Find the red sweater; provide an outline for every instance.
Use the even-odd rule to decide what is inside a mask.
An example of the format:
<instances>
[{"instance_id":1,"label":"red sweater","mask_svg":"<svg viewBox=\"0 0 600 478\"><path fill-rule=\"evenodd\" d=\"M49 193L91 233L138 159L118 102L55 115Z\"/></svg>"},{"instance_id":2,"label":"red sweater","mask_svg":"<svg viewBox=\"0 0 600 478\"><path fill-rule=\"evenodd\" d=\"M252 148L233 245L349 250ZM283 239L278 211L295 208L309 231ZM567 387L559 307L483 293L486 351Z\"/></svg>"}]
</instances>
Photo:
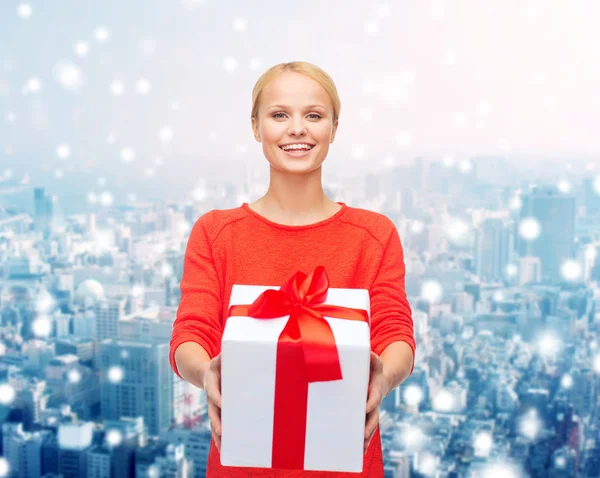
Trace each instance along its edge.
<instances>
[{"instance_id":1,"label":"red sweater","mask_svg":"<svg viewBox=\"0 0 600 478\"><path fill-rule=\"evenodd\" d=\"M220 353L221 341L233 284L268 285L281 285L293 274L300 270L310 274L318 264L325 267L331 288L357 288L370 290L371 350L380 355L391 342L404 341L413 349L413 371L415 346L411 310L405 294L405 270L403 252L398 232L392 221L384 215L363 209L350 207L340 202L342 208L329 218L313 224L298 226L282 225L271 221L249 208L246 202L239 207L226 210L212 210L200 217L192 228L185 253L183 275L180 285L182 295L173 328L170 346L170 364L180 378L174 358L175 350L180 344L190 341L200 344L211 358ZM383 478L383 462L379 426L365 455L363 473L347 473L281 470L257 468L225 467L220 465L219 452L211 440L206 477L299 477L358 477Z\"/></svg>"}]
</instances>

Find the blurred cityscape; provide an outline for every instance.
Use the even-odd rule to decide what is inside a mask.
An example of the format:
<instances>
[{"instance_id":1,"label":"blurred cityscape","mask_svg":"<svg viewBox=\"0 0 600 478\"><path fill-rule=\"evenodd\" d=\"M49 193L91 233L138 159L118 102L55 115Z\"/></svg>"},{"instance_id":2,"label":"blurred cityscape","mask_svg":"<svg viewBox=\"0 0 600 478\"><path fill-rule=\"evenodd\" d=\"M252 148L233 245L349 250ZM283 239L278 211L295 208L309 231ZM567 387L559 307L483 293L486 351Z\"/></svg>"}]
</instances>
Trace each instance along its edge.
<instances>
[{"instance_id":1,"label":"blurred cityscape","mask_svg":"<svg viewBox=\"0 0 600 478\"><path fill-rule=\"evenodd\" d=\"M504 157L479 157L463 159L445 158L417 158L410 164L343 178L324 174L324 188L331 199L384 214L396 223L405 252L406 290L413 313L417 350L414 373L383 401L380 418L386 478L600 477L600 415L598 388L600 384L600 260L600 178L591 166L579 179L537 184L515 172ZM60 195L50 194L45 188L9 178L0 183L0 399L1 439L0 477L205 477L210 434L203 391L176 377L168 359L171 331L179 300L184 251L191 226L206 211L240 206L263 195L268 185L268 166L247 167L240 181L203 180L181 204L162 201L115 204L107 198L89 198L91 213L60 215Z\"/></svg>"}]
</instances>

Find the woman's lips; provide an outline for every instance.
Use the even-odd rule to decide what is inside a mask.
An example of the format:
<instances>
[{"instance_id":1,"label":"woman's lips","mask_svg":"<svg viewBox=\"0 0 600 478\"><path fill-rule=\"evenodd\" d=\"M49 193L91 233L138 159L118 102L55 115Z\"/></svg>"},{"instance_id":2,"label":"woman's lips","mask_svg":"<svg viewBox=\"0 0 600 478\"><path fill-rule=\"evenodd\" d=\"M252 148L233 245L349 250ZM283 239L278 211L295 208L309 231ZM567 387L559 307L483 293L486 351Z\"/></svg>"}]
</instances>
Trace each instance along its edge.
<instances>
[{"instance_id":1,"label":"woman's lips","mask_svg":"<svg viewBox=\"0 0 600 478\"><path fill-rule=\"evenodd\" d=\"M301 158L306 156L314 149L314 145L312 148L308 150L303 149L297 150L299 149L293 150L284 151L281 147L279 148L288 155L295 158Z\"/></svg>"}]
</instances>

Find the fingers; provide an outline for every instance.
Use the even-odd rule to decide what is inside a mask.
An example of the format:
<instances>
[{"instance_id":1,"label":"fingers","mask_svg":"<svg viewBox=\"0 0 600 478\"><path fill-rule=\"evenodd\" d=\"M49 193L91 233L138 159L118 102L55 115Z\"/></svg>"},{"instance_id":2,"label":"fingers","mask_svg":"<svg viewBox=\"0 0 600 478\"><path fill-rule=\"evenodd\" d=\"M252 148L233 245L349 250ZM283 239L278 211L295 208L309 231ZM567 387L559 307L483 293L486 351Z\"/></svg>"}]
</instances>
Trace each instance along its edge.
<instances>
[{"instance_id":1,"label":"fingers","mask_svg":"<svg viewBox=\"0 0 600 478\"><path fill-rule=\"evenodd\" d=\"M376 367L376 355L372 350L370 353L370 371L369 373L370 377L372 376Z\"/></svg>"},{"instance_id":2,"label":"fingers","mask_svg":"<svg viewBox=\"0 0 600 478\"><path fill-rule=\"evenodd\" d=\"M217 388L220 392L221 358L220 354L212 359L209 363L206 371L204 377L204 387L206 390L206 384L210 377L217 384Z\"/></svg>"},{"instance_id":3,"label":"fingers","mask_svg":"<svg viewBox=\"0 0 600 478\"><path fill-rule=\"evenodd\" d=\"M370 439L375 431L379 420L379 410L377 409L371 412L366 416L365 435L365 440Z\"/></svg>"},{"instance_id":4,"label":"fingers","mask_svg":"<svg viewBox=\"0 0 600 478\"><path fill-rule=\"evenodd\" d=\"M212 401L208 401L208 414L210 422L211 433L216 446L218 450L220 450L221 438L222 433L221 418L221 409L215 405Z\"/></svg>"},{"instance_id":5,"label":"fingers","mask_svg":"<svg viewBox=\"0 0 600 478\"><path fill-rule=\"evenodd\" d=\"M369 394L368 399L366 405L366 412L367 414L371 412L377 406L378 402L378 400L376 396L375 389L370 387L369 390Z\"/></svg>"},{"instance_id":6,"label":"fingers","mask_svg":"<svg viewBox=\"0 0 600 478\"><path fill-rule=\"evenodd\" d=\"M215 368L218 372L220 375L221 367L221 355L220 353L216 356L215 356L211 362L211 365L215 367Z\"/></svg>"},{"instance_id":7,"label":"fingers","mask_svg":"<svg viewBox=\"0 0 600 478\"><path fill-rule=\"evenodd\" d=\"M222 432L221 425L221 417L222 399L220 391L220 376L213 368L213 363L207 372L206 377L205 389L208 408L208 414L211 425L211 429L213 432L213 436L215 436L219 439ZM217 362L217 358L213 361Z\"/></svg>"},{"instance_id":8,"label":"fingers","mask_svg":"<svg viewBox=\"0 0 600 478\"><path fill-rule=\"evenodd\" d=\"M377 407L378 407L382 400L383 400L383 396L380 385L376 377L369 385L368 392L366 407L366 413L369 413Z\"/></svg>"},{"instance_id":9,"label":"fingers","mask_svg":"<svg viewBox=\"0 0 600 478\"><path fill-rule=\"evenodd\" d=\"M364 446L364 454L366 452L377 427L379 420L379 410L378 408L366 415L365 435Z\"/></svg>"},{"instance_id":10,"label":"fingers","mask_svg":"<svg viewBox=\"0 0 600 478\"><path fill-rule=\"evenodd\" d=\"M221 364L221 356L219 353L211 362L205 376L205 381L204 385L208 407L208 415L210 422L211 433L217 449L220 450L222 430L221 417L221 412L222 404L220 376Z\"/></svg>"},{"instance_id":11,"label":"fingers","mask_svg":"<svg viewBox=\"0 0 600 478\"><path fill-rule=\"evenodd\" d=\"M378 406L383 398L383 392L382 388L383 382L382 373L383 369L383 365L380 358L375 352L371 351L370 354L370 371L366 409L366 413L370 412Z\"/></svg>"},{"instance_id":12,"label":"fingers","mask_svg":"<svg viewBox=\"0 0 600 478\"><path fill-rule=\"evenodd\" d=\"M221 441L221 436L215 432L214 428L213 427L211 423L211 429L212 437L215 443L216 448L220 451Z\"/></svg>"},{"instance_id":13,"label":"fingers","mask_svg":"<svg viewBox=\"0 0 600 478\"><path fill-rule=\"evenodd\" d=\"M220 382L220 375L209 369L207 372L205 379L205 389L207 397L207 401L212 401L216 406L220 408L222 407L221 403Z\"/></svg>"},{"instance_id":14,"label":"fingers","mask_svg":"<svg viewBox=\"0 0 600 478\"><path fill-rule=\"evenodd\" d=\"M216 435L222 435L221 422L221 410L215 406L212 402L208 402L208 416L210 421L211 427Z\"/></svg>"}]
</instances>

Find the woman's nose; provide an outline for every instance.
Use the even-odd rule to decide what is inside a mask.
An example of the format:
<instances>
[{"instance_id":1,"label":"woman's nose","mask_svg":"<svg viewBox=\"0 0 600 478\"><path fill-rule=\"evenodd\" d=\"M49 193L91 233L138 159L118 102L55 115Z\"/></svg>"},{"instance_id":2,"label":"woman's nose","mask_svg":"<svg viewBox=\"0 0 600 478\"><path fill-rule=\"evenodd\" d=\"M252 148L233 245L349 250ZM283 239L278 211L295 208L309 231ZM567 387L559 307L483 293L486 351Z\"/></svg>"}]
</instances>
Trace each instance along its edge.
<instances>
[{"instance_id":1,"label":"woman's nose","mask_svg":"<svg viewBox=\"0 0 600 478\"><path fill-rule=\"evenodd\" d=\"M306 133L307 129L302 123L295 123L290 127L289 134L292 135L302 135Z\"/></svg>"}]
</instances>

